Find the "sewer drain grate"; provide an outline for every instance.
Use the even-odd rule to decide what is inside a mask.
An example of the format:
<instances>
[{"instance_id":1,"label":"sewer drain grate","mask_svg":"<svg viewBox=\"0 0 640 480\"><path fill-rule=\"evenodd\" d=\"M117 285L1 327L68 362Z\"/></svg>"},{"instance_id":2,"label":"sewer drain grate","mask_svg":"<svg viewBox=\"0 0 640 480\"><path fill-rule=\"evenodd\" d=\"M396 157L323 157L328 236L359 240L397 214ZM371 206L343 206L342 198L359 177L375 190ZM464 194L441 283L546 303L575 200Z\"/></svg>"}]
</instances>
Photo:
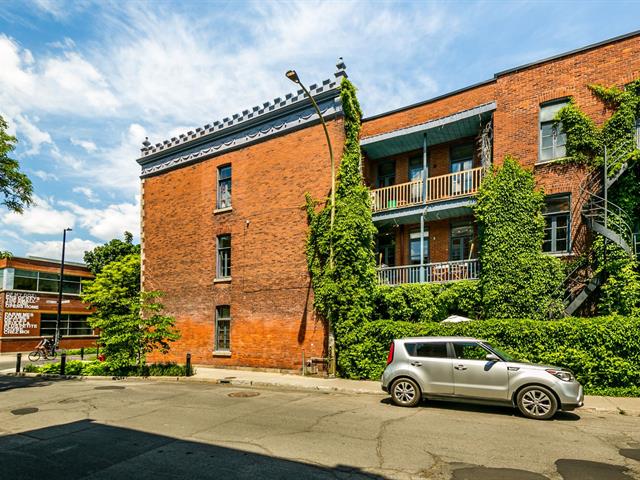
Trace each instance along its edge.
<instances>
[{"instance_id":1,"label":"sewer drain grate","mask_svg":"<svg viewBox=\"0 0 640 480\"><path fill-rule=\"evenodd\" d=\"M123 386L100 386L98 387L94 387L95 390L121 390L126 388Z\"/></svg>"},{"instance_id":2,"label":"sewer drain grate","mask_svg":"<svg viewBox=\"0 0 640 480\"><path fill-rule=\"evenodd\" d=\"M39 411L39 409L35 407L25 407L27 408L22 408L13 410L10 412L14 415L25 415L35 413Z\"/></svg>"},{"instance_id":3,"label":"sewer drain grate","mask_svg":"<svg viewBox=\"0 0 640 480\"><path fill-rule=\"evenodd\" d=\"M258 392L233 392L228 394L229 397L236 398L246 398L259 396L261 394Z\"/></svg>"}]
</instances>

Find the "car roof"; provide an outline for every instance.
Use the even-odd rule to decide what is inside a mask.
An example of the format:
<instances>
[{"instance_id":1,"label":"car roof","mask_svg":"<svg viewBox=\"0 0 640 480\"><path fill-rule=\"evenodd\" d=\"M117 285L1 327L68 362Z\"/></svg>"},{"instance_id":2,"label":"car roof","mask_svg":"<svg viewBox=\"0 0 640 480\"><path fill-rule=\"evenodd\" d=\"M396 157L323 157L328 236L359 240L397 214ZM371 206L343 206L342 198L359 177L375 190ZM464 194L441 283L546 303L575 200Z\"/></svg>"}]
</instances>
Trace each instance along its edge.
<instances>
[{"instance_id":1,"label":"car roof","mask_svg":"<svg viewBox=\"0 0 640 480\"><path fill-rule=\"evenodd\" d=\"M396 340L404 342L417 341L424 341L428 342L433 341L445 341L450 342L463 341L484 342L489 343L485 340L471 337L455 336L423 336L421 337L407 337L401 338Z\"/></svg>"}]
</instances>

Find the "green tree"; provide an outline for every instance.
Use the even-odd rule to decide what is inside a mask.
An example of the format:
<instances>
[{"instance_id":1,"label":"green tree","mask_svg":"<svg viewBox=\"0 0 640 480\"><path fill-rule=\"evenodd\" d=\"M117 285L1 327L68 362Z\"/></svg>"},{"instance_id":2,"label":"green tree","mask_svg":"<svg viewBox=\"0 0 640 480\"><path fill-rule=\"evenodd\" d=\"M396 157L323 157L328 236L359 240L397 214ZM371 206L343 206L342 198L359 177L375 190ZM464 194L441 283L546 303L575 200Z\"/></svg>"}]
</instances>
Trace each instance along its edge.
<instances>
[{"instance_id":1,"label":"green tree","mask_svg":"<svg viewBox=\"0 0 640 480\"><path fill-rule=\"evenodd\" d=\"M0 194L2 198L1 204L5 206L10 210L20 213L27 207L33 203L31 197L33 193L33 185L27 176L20 171L20 165L17 160L10 158L9 155L16 147L17 139L6 131L8 127L7 122L0 115Z\"/></svg>"},{"instance_id":2,"label":"green tree","mask_svg":"<svg viewBox=\"0 0 640 480\"><path fill-rule=\"evenodd\" d=\"M307 208L310 226L307 244L307 257L314 290L314 306L326 318L330 318L335 330L338 370L348 372L353 359L349 357L348 345L358 340L355 336L356 326L372 317L374 309L374 300L376 289L375 259L373 254L375 228L372 221L369 191L364 184L361 169L361 152L359 142L362 114L356 95L356 89L349 80L343 79L341 85L341 97L344 116L345 140L343 153L338 170L334 227L330 229L330 206L329 201L319 213L315 211L315 203L307 195ZM330 245L333 245L333 267L330 261Z\"/></svg>"},{"instance_id":3,"label":"green tree","mask_svg":"<svg viewBox=\"0 0 640 480\"><path fill-rule=\"evenodd\" d=\"M9 259L13 257L13 256L12 252L8 251L0 251L0 259L9 258Z\"/></svg>"},{"instance_id":4,"label":"green tree","mask_svg":"<svg viewBox=\"0 0 640 480\"><path fill-rule=\"evenodd\" d=\"M544 221L542 214L545 194L536 188L533 174L523 169L515 159L506 156L503 166L490 172L485 178L479 191L475 212L480 228L481 299L484 318L544 318L552 311L557 312L560 306L561 285L563 280L563 269L560 260L543 253Z\"/></svg>"},{"instance_id":5,"label":"green tree","mask_svg":"<svg viewBox=\"0 0 640 480\"><path fill-rule=\"evenodd\" d=\"M180 335L175 326L174 318L163 314L163 305L158 301L162 294L158 291L148 292L140 292L140 254L134 253L106 265L94 280L83 285L82 300L96 309L95 313L88 318L92 327L100 330L100 343L110 366L117 368L138 364L143 365L147 354L156 350L166 353L170 347L170 343L178 339Z\"/></svg>"},{"instance_id":6,"label":"green tree","mask_svg":"<svg viewBox=\"0 0 640 480\"><path fill-rule=\"evenodd\" d=\"M133 243L133 236L129 231L124 231L124 241L116 238L103 245L94 248L93 250L85 252L84 257L84 261L94 275L99 274L105 266L114 261L119 260L130 254L140 253L140 246Z\"/></svg>"}]
</instances>

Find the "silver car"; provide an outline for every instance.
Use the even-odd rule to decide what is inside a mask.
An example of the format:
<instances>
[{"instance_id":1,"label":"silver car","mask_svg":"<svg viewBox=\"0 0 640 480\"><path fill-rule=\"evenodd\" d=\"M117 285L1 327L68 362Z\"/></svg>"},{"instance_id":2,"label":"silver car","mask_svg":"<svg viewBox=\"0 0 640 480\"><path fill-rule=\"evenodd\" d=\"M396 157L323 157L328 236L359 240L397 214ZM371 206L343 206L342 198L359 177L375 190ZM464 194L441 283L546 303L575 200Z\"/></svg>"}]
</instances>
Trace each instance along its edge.
<instances>
[{"instance_id":1,"label":"silver car","mask_svg":"<svg viewBox=\"0 0 640 480\"><path fill-rule=\"evenodd\" d=\"M583 406L583 389L569 369L519 362L482 339L458 337L417 337L394 340L391 344L386 367L382 376L382 389L390 394L394 404L406 407L416 407L422 398L467 401L490 404L510 405L519 409L525 417L536 419L549 419L559 410L568 411Z\"/></svg>"}]
</instances>

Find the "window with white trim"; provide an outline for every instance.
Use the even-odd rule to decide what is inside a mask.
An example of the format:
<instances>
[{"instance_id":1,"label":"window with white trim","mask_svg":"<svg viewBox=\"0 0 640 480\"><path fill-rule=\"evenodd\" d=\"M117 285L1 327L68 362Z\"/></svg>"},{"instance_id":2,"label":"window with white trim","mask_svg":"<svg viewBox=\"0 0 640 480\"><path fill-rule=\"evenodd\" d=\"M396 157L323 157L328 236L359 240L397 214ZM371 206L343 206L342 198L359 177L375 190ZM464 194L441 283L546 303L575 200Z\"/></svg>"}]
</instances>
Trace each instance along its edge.
<instances>
[{"instance_id":1,"label":"window with white trim","mask_svg":"<svg viewBox=\"0 0 640 480\"><path fill-rule=\"evenodd\" d=\"M640 149L640 117L637 117L636 120L635 136L636 144L636 148Z\"/></svg>"},{"instance_id":2,"label":"window with white trim","mask_svg":"<svg viewBox=\"0 0 640 480\"><path fill-rule=\"evenodd\" d=\"M219 209L231 208L231 174L232 170L231 165L224 165L217 168L218 175L217 188L217 199L216 208Z\"/></svg>"},{"instance_id":3,"label":"window with white trim","mask_svg":"<svg viewBox=\"0 0 640 480\"><path fill-rule=\"evenodd\" d=\"M450 261L458 261L471 259L475 252L473 251L474 235L474 227L472 221L466 221L462 222L451 222L450 239L450 246L449 257Z\"/></svg>"},{"instance_id":4,"label":"window with white trim","mask_svg":"<svg viewBox=\"0 0 640 480\"><path fill-rule=\"evenodd\" d=\"M554 120L557 114L568 102L564 100L542 104L540 108L540 145L539 162L543 162L565 157L566 155L566 134L562 128L562 123Z\"/></svg>"},{"instance_id":5,"label":"window with white trim","mask_svg":"<svg viewBox=\"0 0 640 480\"><path fill-rule=\"evenodd\" d=\"M565 253L569 251L570 247L570 195L565 194L548 197L545 202L545 209L544 213L545 223L545 234L543 244L543 251L549 253Z\"/></svg>"},{"instance_id":6,"label":"window with white trim","mask_svg":"<svg viewBox=\"0 0 640 480\"><path fill-rule=\"evenodd\" d=\"M226 305L216 306L215 331L215 351L230 351L230 325L231 321L230 306Z\"/></svg>"},{"instance_id":7,"label":"window with white trim","mask_svg":"<svg viewBox=\"0 0 640 480\"><path fill-rule=\"evenodd\" d=\"M226 234L217 236L217 261L216 278L221 279L226 279L231 277L231 235Z\"/></svg>"}]
</instances>

